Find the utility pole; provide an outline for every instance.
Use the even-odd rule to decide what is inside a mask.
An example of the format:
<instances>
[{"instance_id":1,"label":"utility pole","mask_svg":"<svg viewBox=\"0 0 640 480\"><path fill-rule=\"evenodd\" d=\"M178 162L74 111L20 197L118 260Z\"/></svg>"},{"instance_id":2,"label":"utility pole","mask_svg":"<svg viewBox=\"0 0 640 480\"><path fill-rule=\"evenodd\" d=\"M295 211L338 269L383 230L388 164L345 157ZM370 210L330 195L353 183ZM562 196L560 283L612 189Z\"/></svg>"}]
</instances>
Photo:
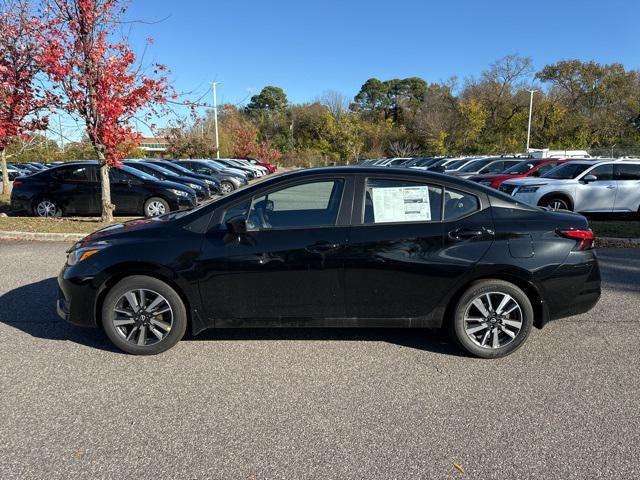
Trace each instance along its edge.
<instances>
[{"instance_id":1,"label":"utility pole","mask_svg":"<svg viewBox=\"0 0 640 480\"><path fill-rule=\"evenodd\" d=\"M62 124L61 120L61 116L62 115L58 114L58 118L59 130L60 141L61 151L64 153L65 150L64 139Z\"/></svg>"},{"instance_id":2,"label":"utility pole","mask_svg":"<svg viewBox=\"0 0 640 480\"><path fill-rule=\"evenodd\" d=\"M530 139L531 126L532 112L533 98L533 94L538 91L536 90L529 90L530 94L530 99L529 116L528 121L527 138L526 151L527 155L529 153Z\"/></svg>"},{"instance_id":3,"label":"utility pole","mask_svg":"<svg viewBox=\"0 0 640 480\"><path fill-rule=\"evenodd\" d=\"M213 82L212 84L213 90L214 112L215 139L216 156L219 160L220 156L218 126L218 116L217 103L216 86L221 82Z\"/></svg>"}]
</instances>

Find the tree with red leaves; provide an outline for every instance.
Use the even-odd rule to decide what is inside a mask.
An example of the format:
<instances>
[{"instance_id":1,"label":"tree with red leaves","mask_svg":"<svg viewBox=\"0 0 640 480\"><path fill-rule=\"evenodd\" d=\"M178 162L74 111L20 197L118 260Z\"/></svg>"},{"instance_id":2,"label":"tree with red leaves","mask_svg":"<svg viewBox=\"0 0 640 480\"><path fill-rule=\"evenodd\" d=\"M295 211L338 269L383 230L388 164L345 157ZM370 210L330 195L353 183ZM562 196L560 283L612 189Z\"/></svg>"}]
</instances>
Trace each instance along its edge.
<instances>
[{"instance_id":1,"label":"tree with red leaves","mask_svg":"<svg viewBox=\"0 0 640 480\"><path fill-rule=\"evenodd\" d=\"M39 118L38 115L47 104L53 104L53 97L37 81L42 42L40 37L41 27L39 20L31 14L28 3L24 0L2 2L0 10L0 151L3 191L6 194L10 188L7 170L7 147L12 141L23 137L35 130L45 128L47 118Z\"/></svg>"},{"instance_id":2,"label":"tree with red leaves","mask_svg":"<svg viewBox=\"0 0 640 480\"><path fill-rule=\"evenodd\" d=\"M112 221L114 206L111 202L109 178L109 168L121 166L121 162L138 144L140 137L131 124L131 120L136 116L147 122L157 113L157 108L166 102L169 89L164 66L157 64L152 65L153 76L145 74L136 63L136 57L125 41L115 42L112 37L112 32L116 31L126 10L126 4L118 0L46 0L46 10L48 17L48 39L44 54L44 69L62 94L64 108L70 113L79 115L85 124L87 135L93 146L99 161L102 193L102 221Z\"/></svg>"}]
</instances>

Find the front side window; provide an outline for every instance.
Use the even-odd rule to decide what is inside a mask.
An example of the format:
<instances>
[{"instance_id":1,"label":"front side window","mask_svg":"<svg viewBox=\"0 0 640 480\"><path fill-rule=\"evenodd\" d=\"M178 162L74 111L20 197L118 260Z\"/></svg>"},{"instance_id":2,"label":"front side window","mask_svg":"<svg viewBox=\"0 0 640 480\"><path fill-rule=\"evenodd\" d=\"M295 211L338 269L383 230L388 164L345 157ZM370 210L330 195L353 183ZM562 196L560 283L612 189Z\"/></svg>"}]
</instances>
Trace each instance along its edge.
<instances>
[{"instance_id":1,"label":"front side window","mask_svg":"<svg viewBox=\"0 0 640 480\"><path fill-rule=\"evenodd\" d=\"M367 179L366 184L364 204L364 213L363 224L423 222L441 221L442 187L401 180L381 179Z\"/></svg>"},{"instance_id":2,"label":"front side window","mask_svg":"<svg viewBox=\"0 0 640 480\"><path fill-rule=\"evenodd\" d=\"M258 195L252 198L247 216L247 227L251 230L279 228L305 228L323 226L332 226L336 224L344 187L344 179L325 179L286 187L269 193L265 195Z\"/></svg>"},{"instance_id":3,"label":"front side window","mask_svg":"<svg viewBox=\"0 0 640 480\"><path fill-rule=\"evenodd\" d=\"M547 178L556 179L574 179L586 170L592 166L592 164L586 163L578 163L568 162L570 163L565 163L551 170L541 177Z\"/></svg>"},{"instance_id":4,"label":"front side window","mask_svg":"<svg viewBox=\"0 0 640 480\"><path fill-rule=\"evenodd\" d=\"M480 209L480 204L478 198L473 195L468 193L450 189L445 189L444 220L447 221L455 220L466 216Z\"/></svg>"},{"instance_id":5,"label":"front side window","mask_svg":"<svg viewBox=\"0 0 640 480\"><path fill-rule=\"evenodd\" d=\"M607 164L596 167L587 173L587 175L592 175L596 176L598 181L608 181L613 180L613 164Z\"/></svg>"}]
</instances>

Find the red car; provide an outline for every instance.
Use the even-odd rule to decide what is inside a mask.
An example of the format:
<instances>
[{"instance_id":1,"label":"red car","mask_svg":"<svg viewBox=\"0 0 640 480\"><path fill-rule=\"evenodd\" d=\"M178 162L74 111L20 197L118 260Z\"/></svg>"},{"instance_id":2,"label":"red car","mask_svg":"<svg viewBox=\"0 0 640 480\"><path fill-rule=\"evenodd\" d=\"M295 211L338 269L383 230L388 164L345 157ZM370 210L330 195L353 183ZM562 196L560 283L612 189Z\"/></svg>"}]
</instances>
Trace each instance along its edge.
<instances>
[{"instance_id":1,"label":"red car","mask_svg":"<svg viewBox=\"0 0 640 480\"><path fill-rule=\"evenodd\" d=\"M265 160L258 159L252 158L247 158L245 159L251 163L251 164L267 168L270 174L275 172L277 169L277 167L269 162Z\"/></svg>"},{"instance_id":2,"label":"red car","mask_svg":"<svg viewBox=\"0 0 640 480\"><path fill-rule=\"evenodd\" d=\"M531 176L538 177L546 173L560 164L570 161L570 159L564 159L550 158L548 159L528 159L516 164L503 172L477 175L471 177L468 179L496 189L506 180Z\"/></svg>"}]
</instances>

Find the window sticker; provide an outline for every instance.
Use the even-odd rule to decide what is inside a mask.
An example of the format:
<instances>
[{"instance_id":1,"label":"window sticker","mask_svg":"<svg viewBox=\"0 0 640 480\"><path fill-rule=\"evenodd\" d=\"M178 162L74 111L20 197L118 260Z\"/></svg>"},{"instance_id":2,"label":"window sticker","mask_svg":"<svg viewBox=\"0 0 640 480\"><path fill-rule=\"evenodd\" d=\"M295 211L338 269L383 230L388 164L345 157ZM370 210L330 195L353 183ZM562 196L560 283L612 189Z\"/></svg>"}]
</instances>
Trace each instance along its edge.
<instances>
[{"instance_id":1,"label":"window sticker","mask_svg":"<svg viewBox=\"0 0 640 480\"><path fill-rule=\"evenodd\" d=\"M381 188L372 187L371 191L374 213L374 223L397 222L431 221L431 212L428 186L412 186L410 187L403 187Z\"/></svg>"}]
</instances>

